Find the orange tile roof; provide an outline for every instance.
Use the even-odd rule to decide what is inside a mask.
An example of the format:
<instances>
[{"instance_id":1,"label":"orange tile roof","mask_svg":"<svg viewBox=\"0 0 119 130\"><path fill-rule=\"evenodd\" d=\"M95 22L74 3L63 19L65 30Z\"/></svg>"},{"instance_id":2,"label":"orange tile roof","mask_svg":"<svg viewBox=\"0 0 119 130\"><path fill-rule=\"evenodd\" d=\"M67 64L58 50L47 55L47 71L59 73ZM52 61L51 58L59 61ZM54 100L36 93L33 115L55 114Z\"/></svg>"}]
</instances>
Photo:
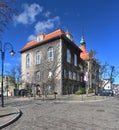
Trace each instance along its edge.
<instances>
[{"instance_id":1,"label":"orange tile roof","mask_svg":"<svg viewBox=\"0 0 119 130\"><path fill-rule=\"evenodd\" d=\"M81 45L80 48L83 52L86 52L86 47L83 45Z\"/></svg>"},{"instance_id":2,"label":"orange tile roof","mask_svg":"<svg viewBox=\"0 0 119 130\"><path fill-rule=\"evenodd\" d=\"M31 41L25 45L23 49L22 50L26 49L32 46L37 44L37 40L32 40L34 41Z\"/></svg>"},{"instance_id":3,"label":"orange tile roof","mask_svg":"<svg viewBox=\"0 0 119 130\"><path fill-rule=\"evenodd\" d=\"M41 42L43 42L58 36L62 36L61 35L66 33L64 32L60 29L59 29L55 31L46 35L45 36ZM27 49L38 44L39 42L36 41L38 40L34 40L29 42L20 50L22 51Z\"/></svg>"},{"instance_id":4,"label":"orange tile roof","mask_svg":"<svg viewBox=\"0 0 119 130\"><path fill-rule=\"evenodd\" d=\"M80 55L81 59L86 60L90 59L90 55L89 52L86 51L86 47L83 45L81 45L80 48L83 52L80 53Z\"/></svg>"},{"instance_id":5,"label":"orange tile roof","mask_svg":"<svg viewBox=\"0 0 119 130\"><path fill-rule=\"evenodd\" d=\"M87 52L81 52L80 56L82 58L80 59L86 60L90 59L90 54Z\"/></svg>"}]
</instances>

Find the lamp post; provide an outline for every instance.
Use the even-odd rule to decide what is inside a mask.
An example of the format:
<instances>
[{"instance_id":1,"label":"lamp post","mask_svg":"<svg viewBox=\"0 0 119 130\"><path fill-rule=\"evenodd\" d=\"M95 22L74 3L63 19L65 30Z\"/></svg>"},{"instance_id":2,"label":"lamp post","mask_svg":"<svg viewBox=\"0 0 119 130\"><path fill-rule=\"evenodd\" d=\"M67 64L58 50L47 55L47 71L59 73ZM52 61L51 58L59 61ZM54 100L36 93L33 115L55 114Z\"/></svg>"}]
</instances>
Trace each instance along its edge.
<instances>
[{"instance_id":1,"label":"lamp post","mask_svg":"<svg viewBox=\"0 0 119 130\"><path fill-rule=\"evenodd\" d=\"M5 53L7 49L11 49L11 51L9 53L13 56L15 53L13 49L13 48L12 44L8 42L4 43L4 46L2 46L2 42L0 40L0 48L1 56L2 64L1 69L2 67L1 74L2 79L1 84L1 107L4 107L4 96L3 83L3 78L4 74L3 76L4 70L4 65Z\"/></svg>"}]
</instances>

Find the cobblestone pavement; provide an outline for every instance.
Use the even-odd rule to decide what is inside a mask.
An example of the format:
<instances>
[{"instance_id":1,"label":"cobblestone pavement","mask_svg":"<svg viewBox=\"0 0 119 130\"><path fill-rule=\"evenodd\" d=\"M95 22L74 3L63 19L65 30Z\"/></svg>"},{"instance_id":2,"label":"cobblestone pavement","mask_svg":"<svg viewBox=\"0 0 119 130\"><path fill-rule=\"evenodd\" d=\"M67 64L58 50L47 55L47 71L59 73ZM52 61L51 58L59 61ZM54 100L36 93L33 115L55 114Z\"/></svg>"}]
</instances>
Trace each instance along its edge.
<instances>
[{"instance_id":1,"label":"cobblestone pavement","mask_svg":"<svg viewBox=\"0 0 119 130\"><path fill-rule=\"evenodd\" d=\"M12 102L7 102L6 105L9 105L14 106L20 109L23 113L22 117L20 119L9 126L3 129L4 130L119 130L119 97L115 97L107 100L102 101L98 102L57 102L51 101L31 100L15 100Z\"/></svg>"}]
</instances>

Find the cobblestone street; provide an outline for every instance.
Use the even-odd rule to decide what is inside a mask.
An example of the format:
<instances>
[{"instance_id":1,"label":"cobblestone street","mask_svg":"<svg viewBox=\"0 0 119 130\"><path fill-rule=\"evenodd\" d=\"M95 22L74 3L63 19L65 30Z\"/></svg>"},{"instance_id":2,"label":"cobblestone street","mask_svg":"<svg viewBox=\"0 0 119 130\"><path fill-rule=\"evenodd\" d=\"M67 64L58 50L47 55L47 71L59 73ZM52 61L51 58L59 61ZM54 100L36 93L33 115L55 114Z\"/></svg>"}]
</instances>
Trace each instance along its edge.
<instances>
[{"instance_id":1,"label":"cobblestone street","mask_svg":"<svg viewBox=\"0 0 119 130\"><path fill-rule=\"evenodd\" d=\"M119 101L118 97L113 97L115 98L109 98L108 100L93 102L59 102L51 101L31 100L14 100L14 102L5 104L18 107L22 112L23 113L20 119L15 122L11 125L3 129L4 130L119 130Z\"/></svg>"}]
</instances>

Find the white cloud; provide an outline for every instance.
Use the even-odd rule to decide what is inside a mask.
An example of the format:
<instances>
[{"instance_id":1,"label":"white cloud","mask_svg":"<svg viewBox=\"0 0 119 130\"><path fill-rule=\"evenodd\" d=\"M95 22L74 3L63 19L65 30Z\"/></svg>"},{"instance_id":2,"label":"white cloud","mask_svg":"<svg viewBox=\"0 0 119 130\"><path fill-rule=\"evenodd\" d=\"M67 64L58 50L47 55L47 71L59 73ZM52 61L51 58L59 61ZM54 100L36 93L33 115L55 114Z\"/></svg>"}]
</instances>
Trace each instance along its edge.
<instances>
[{"instance_id":1,"label":"white cloud","mask_svg":"<svg viewBox=\"0 0 119 130\"><path fill-rule=\"evenodd\" d=\"M36 21L36 16L43 11L43 7L38 4L35 3L30 5L26 4L23 4L23 7L24 11L20 14L16 16L13 17L15 18L13 18L15 23L17 24L18 23L26 24L30 24Z\"/></svg>"},{"instance_id":2,"label":"white cloud","mask_svg":"<svg viewBox=\"0 0 119 130\"><path fill-rule=\"evenodd\" d=\"M37 22L34 28L35 30L34 29L34 34L29 35L27 39L29 41L36 39L36 37L39 33L43 32L46 33L46 31L52 29L57 26L60 22L60 20L59 16L57 16L51 19L49 19L45 21L41 21Z\"/></svg>"},{"instance_id":3,"label":"white cloud","mask_svg":"<svg viewBox=\"0 0 119 130\"><path fill-rule=\"evenodd\" d=\"M46 17L49 17L51 13L51 12L48 11L44 13L45 18Z\"/></svg>"},{"instance_id":4,"label":"white cloud","mask_svg":"<svg viewBox=\"0 0 119 130\"><path fill-rule=\"evenodd\" d=\"M53 29L55 25L59 24L59 18L60 20L59 16L54 17L53 19L49 19L45 21L39 21L35 26L35 34L39 34L41 32L45 32L50 29ZM56 23L58 24L55 24Z\"/></svg>"},{"instance_id":5,"label":"white cloud","mask_svg":"<svg viewBox=\"0 0 119 130\"><path fill-rule=\"evenodd\" d=\"M26 40L30 41L36 39L36 36L32 34L28 37L28 39Z\"/></svg>"}]
</instances>

